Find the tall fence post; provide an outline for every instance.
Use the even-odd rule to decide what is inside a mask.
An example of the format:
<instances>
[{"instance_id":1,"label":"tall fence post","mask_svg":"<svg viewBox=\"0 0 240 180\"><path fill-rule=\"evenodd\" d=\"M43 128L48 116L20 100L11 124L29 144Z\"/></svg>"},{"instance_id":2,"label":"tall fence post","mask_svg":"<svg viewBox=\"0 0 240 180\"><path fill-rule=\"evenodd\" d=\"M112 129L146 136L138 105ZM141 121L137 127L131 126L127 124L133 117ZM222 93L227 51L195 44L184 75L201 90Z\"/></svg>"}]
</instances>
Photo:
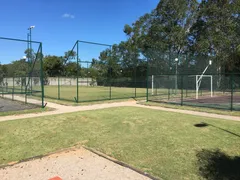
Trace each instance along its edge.
<instances>
[{"instance_id":1,"label":"tall fence post","mask_svg":"<svg viewBox=\"0 0 240 180\"><path fill-rule=\"evenodd\" d=\"M60 100L60 79L58 74L58 100Z\"/></svg>"},{"instance_id":2,"label":"tall fence post","mask_svg":"<svg viewBox=\"0 0 240 180\"><path fill-rule=\"evenodd\" d=\"M170 90L171 92L170 87L170 83L169 85L170 77L169 79L170 76L168 74L168 100L170 100Z\"/></svg>"},{"instance_id":3,"label":"tall fence post","mask_svg":"<svg viewBox=\"0 0 240 180\"><path fill-rule=\"evenodd\" d=\"M134 80L135 94L135 98L137 97L136 86L138 85L136 85L137 71L136 72L137 69L136 64L135 62L134 75Z\"/></svg>"},{"instance_id":4,"label":"tall fence post","mask_svg":"<svg viewBox=\"0 0 240 180\"><path fill-rule=\"evenodd\" d=\"M79 44L77 40L77 94L76 98L78 99L76 101L78 104L79 100L79 81L78 83L79 79Z\"/></svg>"},{"instance_id":5,"label":"tall fence post","mask_svg":"<svg viewBox=\"0 0 240 180\"><path fill-rule=\"evenodd\" d=\"M89 86L89 82L88 78L90 71L89 73L88 61L87 63L87 88Z\"/></svg>"},{"instance_id":6,"label":"tall fence post","mask_svg":"<svg viewBox=\"0 0 240 180\"><path fill-rule=\"evenodd\" d=\"M22 77L20 77L21 89L21 94L22 92L22 85L23 81L22 83Z\"/></svg>"},{"instance_id":7,"label":"tall fence post","mask_svg":"<svg viewBox=\"0 0 240 180\"><path fill-rule=\"evenodd\" d=\"M1 86L2 92L2 97L4 97L3 93L4 91L3 86Z\"/></svg>"},{"instance_id":8,"label":"tall fence post","mask_svg":"<svg viewBox=\"0 0 240 180\"><path fill-rule=\"evenodd\" d=\"M6 78L6 91L8 94L8 78Z\"/></svg>"},{"instance_id":9,"label":"tall fence post","mask_svg":"<svg viewBox=\"0 0 240 180\"><path fill-rule=\"evenodd\" d=\"M231 79L230 81L231 85L231 101L230 110L233 111L233 87L234 89L233 85L233 81L234 83L233 78L233 74L232 72L230 78L231 76L230 80Z\"/></svg>"},{"instance_id":10,"label":"tall fence post","mask_svg":"<svg viewBox=\"0 0 240 180\"><path fill-rule=\"evenodd\" d=\"M27 103L27 76L25 79L25 103Z\"/></svg>"},{"instance_id":11,"label":"tall fence post","mask_svg":"<svg viewBox=\"0 0 240 180\"><path fill-rule=\"evenodd\" d=\"M149 62L147 59L147 72L146 85L147 90L146 93L146 100L148 103L149 99L149 91L148 93L149 89L148 85L149 77Z\"/></svg>"},{"instance_id":12,"label":"tall fence post","mask_svg":"<svg viewBox=\"0 0 240 180\"><path fill-rule=\"evenodd\" d=\"M112 84L111 86L112 80L112 68L111 65L109 69L110 73L110 81L109 79L110 87L109 98L111 101L112 97L112 86L111 88ZM110 46L110 61L111 63L112 55L112 46Z\"/></svg>"},{"instance_id":13,"label":"tall fence post","mask_svg":"<svg viewBox=\"0 0 240 180\"><path fill-rule=\"evenodd\" d=\"M41 85L41 89L42 97L41 95L42 104L42 108L44 108L45 107L44 102L44 80L43 65L43 58L41 54L40 59L40 69L41 73L40 77ZM42 43L40 43L40 52L42 55Z\"/></svg>"},{"instance_id":14,"label":"tall fence post","mask_svg":"<svg viewBox=\"0 0 240 180\"><path fill-rule=\"evenodd\" d=\"M15 79L13 75L13 83L12 96L12 100L14 100L14 87L15 89L14 81Z\"/></svg>"},{"instance_id":15,"label":"tall fence post","mask_svg":"<svg viewBox=\"0 0 240 180\"><path fill-rule=\"evenodd\" d=\"M183 79L184 75L180 75L181 79L181 106L183 106Z\"/></svg>"},{"instance_id":16,"label":"tall fence post","mask_svg":"<svg viewBox=\"0 0 240 180\"><path fill-rule=\"evenodd\" d=\"M112 69L110 66L109 70L110 74L109 77L110 75L109 82L109 87L110 85L109 89L110 87L109 92L109 98L111 101L112 97L112 89L111 85L112 77Z\"/></svg>"}]
</instances>

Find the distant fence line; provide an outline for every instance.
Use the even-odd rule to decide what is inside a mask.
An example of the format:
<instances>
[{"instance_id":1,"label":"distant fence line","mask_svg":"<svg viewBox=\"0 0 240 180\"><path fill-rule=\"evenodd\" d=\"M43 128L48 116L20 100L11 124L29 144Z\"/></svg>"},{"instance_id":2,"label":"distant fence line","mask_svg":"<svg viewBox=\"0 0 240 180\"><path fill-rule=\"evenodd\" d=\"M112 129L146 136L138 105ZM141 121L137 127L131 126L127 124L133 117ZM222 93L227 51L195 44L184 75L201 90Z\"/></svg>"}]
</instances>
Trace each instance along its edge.
<instances>
[{"instance_id":1,"label":"distant fence line","mask_svg":"<svg viewBox=\"0 0 240 180\"><path fill-rule=\"evenodd\" d=\"M61 86L77 86L77 78L58 77L49 77L45 79L45 85L54 86L60 85ZM3 78L0 83L1 86L23 86L27 83L29 78L27 77L10 77L6 78ZM95 81L91 78L78 78L78 85L83 86L97 86L97 82ZM40 78L38 77L32 77L32 80L33 86L40 86Z\"/></svg>"},{"instance_id":2,"label":"distant fence line","mask_svg":"<svg viewBox=\"0 0 240 180\"><path fill-rule=\"evenodd\" d=\"M73 78L59 77L48 77L46 83L45 81L45 85L54 86L60 85L61 86L77 86L77 78ZM92 85L96 86L98 84L91 78L78 78L78 85L83 86L94 86Z\"/></svg>"}]
</instances>

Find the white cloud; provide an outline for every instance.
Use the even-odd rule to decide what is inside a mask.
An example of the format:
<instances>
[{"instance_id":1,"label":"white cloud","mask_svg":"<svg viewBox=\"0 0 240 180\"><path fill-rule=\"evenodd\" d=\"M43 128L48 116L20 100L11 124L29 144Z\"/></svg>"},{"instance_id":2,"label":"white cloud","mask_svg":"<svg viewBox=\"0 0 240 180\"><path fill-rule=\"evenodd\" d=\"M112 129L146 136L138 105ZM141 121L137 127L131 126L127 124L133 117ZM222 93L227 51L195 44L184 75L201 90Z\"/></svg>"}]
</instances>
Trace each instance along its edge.
<instances>
[{"instance_id":1,"label":"white cloud","mask_svg":"<svg viewBox=\"0 0 240 180\"><path fill-rule=\"evenodd\" d=\"M64 18L69 18L74 19L76 17L74 15L67 13L66 13L61 16Z\"/></svg>"}]
</instances>

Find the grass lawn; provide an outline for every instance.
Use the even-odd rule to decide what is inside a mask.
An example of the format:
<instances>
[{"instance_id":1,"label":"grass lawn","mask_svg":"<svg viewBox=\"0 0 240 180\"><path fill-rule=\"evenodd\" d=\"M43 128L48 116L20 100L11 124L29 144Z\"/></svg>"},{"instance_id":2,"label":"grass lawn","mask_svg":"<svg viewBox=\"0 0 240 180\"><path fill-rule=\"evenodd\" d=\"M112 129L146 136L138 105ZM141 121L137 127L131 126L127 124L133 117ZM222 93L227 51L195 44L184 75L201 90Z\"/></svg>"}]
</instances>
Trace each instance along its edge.
<instances>
[{"instance_id":1,"label":"grass lawn","mask_svg":"<svg viewBox=\"0 0 240 180\"><path fill-rule=\"evenodd\" d=\"M111 98L111 99L126 98L136 97L135 96L135 88L129 88L111 87L111 94L110 93L110 87L97 87L88 86L90 87L84 86L79 86L79 94L78 92L80 102L88 101L105 100L109 100L111 95ZM60 91L59 96L61 100L75 101L75 99L77 95L77 87L75 86L60 86ZM58 99L58 86L45 86L45 95L47 98L51 98ZM136 95L137 97L142 96L146 96L146 88L137 88L136 91Z\"/></svg>"},{"instance_id":2,"label":"grass lawn","mask_svg":"<svg viewBox=\"0 0 240 180\"><path fill-rule=\"evenodd\" d=\"M146 97L146 88L138 88L116 87L93 86L79 86L78 94L79 98L79 102L96 101L100 101L114 99L121 99L132 98L136 96L137 97ZM71 102L71 103L76 101L77 93L77 86L65 86L61 85L58 90L58 86L44 86L44 92L45 98L53 99L58 100L58 99L67 102ZM25 89L18 86L14 87L15 92L20 92L24 93ZM41 91L41 87L39 86L34 86L32 91ZM4 90L5 94L6 92L11 93L12 91L12 87L9 87L7 91L7 89ZM34 92L33 95L37 97L41 97L41 94L37 92ZM0 92L1 94L1 90L0 88Z\"/></svg>"},{"instance_id":3,"label":"grass lawn","mask_svg":"<svg viewBox=\"0 0 240 180\"><path fill-rule=\"evenodd\" d=\"M52 111L54 109L46 107L44 108L38 108L23 110L16 111L0 112L0 116L4 116L15 115L25 114L32 113L40 113L48 111Z\"/></svg>"},{"instance_id":4,"label":"grass lawn","mask_svg":"<svg viewBox=\"0 0 240 180\"><path fill-rule=\"evenodd\" d=\"M138 168L148 172L153 175L167 180L178 179L178 180L185 179L195 180L200 178L198 171L199 168L197 155L204 149L209 150L219 149L228 156L240 156L240 136L236 134L240 133L240 122L221 120L161 111L134 107L121 107L102 110L90 111L59 115L30 119L12 121L0 123L0 165L34 156L45 154L63 148L69 147L79 143L95 149ZM200 128L193 126L202 122L210 124L209 126Z\"/></svg>"}]
</instances>

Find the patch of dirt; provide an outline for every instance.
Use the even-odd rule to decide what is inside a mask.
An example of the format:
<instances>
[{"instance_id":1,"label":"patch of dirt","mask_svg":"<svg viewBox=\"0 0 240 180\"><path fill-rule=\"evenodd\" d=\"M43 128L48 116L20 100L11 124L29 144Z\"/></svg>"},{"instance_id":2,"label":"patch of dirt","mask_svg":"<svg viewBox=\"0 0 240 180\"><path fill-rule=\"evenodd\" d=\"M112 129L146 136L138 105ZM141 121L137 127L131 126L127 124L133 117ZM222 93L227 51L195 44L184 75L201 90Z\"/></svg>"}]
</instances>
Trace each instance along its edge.
<instances>
[{"instance_id":1,"label":"patch of dirt","mask_svg":"<svg viewBox=\"0 0 240 180\"><path fill-rule=\"evenodd\" d=\"M87 180L112 180L117 179L136 180L149 180L149 178L138 173L128 168L126 168L106 159L95 154L83 148L73 149L58 153L47 156L40 159L36 159L31 161L25 162L20 163L6 168L0 169L0 180L13 180L17 179L32 180L47 180L54 177L59 177L64 180L78 180L82 179Z\"/></svg>"}]
</instances>

